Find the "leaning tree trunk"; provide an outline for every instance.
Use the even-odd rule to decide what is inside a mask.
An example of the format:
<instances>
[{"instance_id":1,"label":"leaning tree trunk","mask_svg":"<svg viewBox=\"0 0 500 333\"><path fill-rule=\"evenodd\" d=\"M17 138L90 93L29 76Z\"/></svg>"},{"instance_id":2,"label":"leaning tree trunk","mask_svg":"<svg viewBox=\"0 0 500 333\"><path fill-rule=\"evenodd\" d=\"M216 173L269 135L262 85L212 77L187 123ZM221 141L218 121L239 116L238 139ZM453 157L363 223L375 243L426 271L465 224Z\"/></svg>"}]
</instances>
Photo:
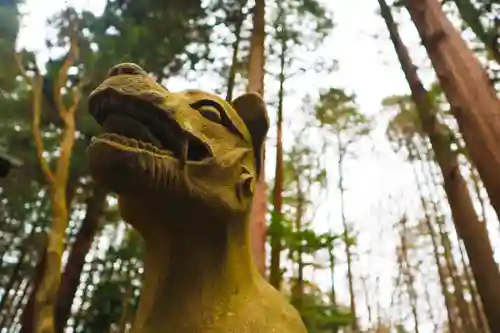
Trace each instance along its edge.
<instances>
[{"instance_id":1,"label":"leaning tree trunk","mask_svg":"<svg viewBox=\"0 0 500 333\"><path fill-rule=\"evenodd\" d=\"M452 252L452 245L450 240L448 231L446 230L444 218L438 207L439 198L433 199L431 206L434 214L436 223L443 248L443 255L448 271L448 272L453 284L454 294L459 314L462 324L462 330L469 332L474 330L470 309L464 297L464 287L454 258ZM429 193L435 193L438 186L438 180L439 175L433 175L431 165L429 162L426 169L423 166L421 171L425 178L428 185L428 189ZM414 142L415 150L419 158L422 162L424 159L424 154L433 156L433 152L429 150L424 139L424 142ZM435 184L435 188L431 187Z\"/></svg>"},{"instance_id":2,"label":"leaning tree trunk","mask_svg":"<svg viewBox=\"0 0 500 333\"><path fill-rule=\"evenodd\" d=\"M469 258L471 267L484 308L485 314L492 332L500 332L500 289L498 285L500 278L500 273L497 265L493 257L493 252L490 240L484 223L481 223L477 215L465 180L460 172L458 159L456 153L451 150L448 140L442 133L442 128L438 122L435 110L426 91L421 82L407 50L401 39L389 8L384 0L379 0L382 14L386 22L394 47L411 90L413 99L421 120L422 128L428 135L432 145L436 160L441 170L444 181L443 185L447 196L455 226L458 234L463 241ZM428 0L419 0L423 3L432 3ZM414 5L417 9L422 7ZM414 2L410 0L408 4Z\"/></svg>"},{"instance_id":3,"label":"leaning tree trunk","mask_svg":"<svg viewBox=\"0 0 500 333\"><path fill-rule=\"evenodd\" d=\"M85 262L85 258L89 251L95 236L99 229L100 219L104 211L106 204L106 199L108 192L98 184L94 184L92 192L87 202L86 214L83 220L68 257L67 263L65 267L57 297L57 301L55 309L56 331L62 333L69 317L71 313L71 307L78 287L80 283L80 276Z\"/></svg>"},{"instance_id":4,"label":"leaning tree trunk","mask_svg":"<svg viewBox=\"0 0 500 333\"><path fill-rule=\"evenodd\" d=\"M266 236L267 188L265 180L265 169L264 165L265 159L265 150L263 145L262 152L262 165L260 176L256 184L250 219L250 227L252 251L255 263L261 274L265 276L265 248ZM265 0L255 0L255 5L253 11L253 28L250 43L250 51L248 65L248 82L247 91L259 93L262 97L264 90L264 60L265 20Z\"/></svg>"},{"instance_id":5,"label":"leaning tree trunk","mask_svg":"<svg viewBox=\"0 0 500 333\"><path fill-rule=\"evenodd\" d=\"M448 329L449 333L456 333L458 332L453 300L452 301L452 296L448 290L448 285L446 281L446 275L441 259L442 257L439 251L438 237L431 220L430 210L424 196L422 186L415 166L414 165L413 170L422 208L424 212L425 223L432 243L434 257L436 264L441 287L447 311L448 325ZM411 158L413 158L417 155L413 148L415 147L408 146L408 150Z\"/></svg>"},{"instance_id":6,"label":"leaning tree trunk","mask_svg":"<svg viewBox=\"0 0 500 333\"><path fill-rule=\"evenodd\" d=\"M405 5L417 29L435 70L444 92L451 106L452 111L457 121L472 160L476 167L487 190L491 203L500 217L500 178L497 173L500 168L500 102L493 88L485 71L471 49L467 45L453 25L446 17L440 3L436 0L406 0Z\"/></svg>"}]
</instances>

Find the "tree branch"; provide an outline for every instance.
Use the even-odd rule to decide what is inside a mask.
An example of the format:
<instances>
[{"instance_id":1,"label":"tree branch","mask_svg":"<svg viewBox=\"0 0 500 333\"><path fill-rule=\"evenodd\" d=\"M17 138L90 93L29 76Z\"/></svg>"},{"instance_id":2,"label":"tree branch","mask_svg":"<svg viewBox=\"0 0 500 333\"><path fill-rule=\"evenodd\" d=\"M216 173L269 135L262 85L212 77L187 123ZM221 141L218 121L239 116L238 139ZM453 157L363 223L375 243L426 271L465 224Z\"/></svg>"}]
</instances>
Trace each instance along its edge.
<instances>
[{"instance_id":1,"label":"tree branch","mask_svg":"<svg viewBox=\"0 0 500 333\"><path fill-rule=\"evenodd\" d=\"M68 108L65 105L63 99L63 95L61 94L61 90L67 81L68 73L69 68L73 65L79 53L75 31L70 31L70 48L67 56L64 62L58 72L57 79L54 86L54 101L56 104L57 110L62 119L66 122L67 115L72 107ZM76 25L72 29L76 29Z\"/></svg>"},{"instance_id":2,"label":"tree branch","mask_svg":"<svg viewBox=\"0 0 500 333\"><path fill-rule=\"evenodd\" d=\"M36 74L34 78L29 81L31 81L33 94L32 99L32 111L33 115L32 124L32 131L35 143L37 156L43 173L49 185L54 183L55 179L54 175L49 166L47 161L43 155L45 150L42 137L40 131L40 122L42 107L42 92L43 78L40 74Z\"/></svg>"},{"instance_id":3,"label":"tree branch","mask_svg":"<svg viewBox=\"0 0 500 333\"><path fill-rule=\"evenodd\" d=\"M40 122L42 107L42 93L43 77L37 72L34 77L29 77L22 63L22 59L20 54L15 52L14 55L14 59L20 73L23 78L32 88L32 133L34 138L37 157L44 176L49 185L53 183L55 178L53 173L50 168L47 161L44 157L43 154L45 150L42 137L40 131Z\"/></svg>"}]
</instances>

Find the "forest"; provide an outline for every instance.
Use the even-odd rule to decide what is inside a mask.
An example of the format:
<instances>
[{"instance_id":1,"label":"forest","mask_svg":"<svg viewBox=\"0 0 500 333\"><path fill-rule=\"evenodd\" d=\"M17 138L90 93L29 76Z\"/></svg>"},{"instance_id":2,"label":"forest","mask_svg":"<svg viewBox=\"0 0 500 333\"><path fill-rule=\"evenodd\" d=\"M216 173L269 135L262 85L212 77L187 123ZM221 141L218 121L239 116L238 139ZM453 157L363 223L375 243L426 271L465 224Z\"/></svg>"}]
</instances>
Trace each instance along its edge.
<instances>
[{"instance_id":1,"label":"forest","mask_svg":"<svg viewBox=\"0 0 500 333\"><path fill-rule=\"evenodd\" d=\"M267 0L143 1L122 0L76 1L0 0L0 333L132 332L141 295L145 247L141 235L121 218L115 193L94 180L88 168L87 147L101 130L88 111L88 94L102 82L112 65L133 61L169 90L198 89L214 93L229 102L248 91L260 94L268 108L270 127L264 147L264 166L256 183L249 224L252 256L258 271L298 311L309 333L500 333L500 2L496 0Z\"/></svg>"}]
</instances>

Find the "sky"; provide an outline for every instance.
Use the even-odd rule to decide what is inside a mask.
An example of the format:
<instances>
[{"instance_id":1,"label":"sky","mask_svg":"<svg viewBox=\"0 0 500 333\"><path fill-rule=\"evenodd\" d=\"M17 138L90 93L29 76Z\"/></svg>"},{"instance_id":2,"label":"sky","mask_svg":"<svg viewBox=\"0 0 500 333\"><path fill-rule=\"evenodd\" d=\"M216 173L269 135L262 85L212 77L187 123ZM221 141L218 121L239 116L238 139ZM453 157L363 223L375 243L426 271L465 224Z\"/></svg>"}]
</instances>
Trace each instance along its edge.
<instances>
[{"instance_id":1,"label":"sky","mask_svg":"<svg viewBox=\"0 0 500 333\"><path fill-rule=\"evenodd\" d=\"M367 276L367 286L373 307L375 298L379 299L385 316L395 316L389 305L395 271L395 258L396 236L391 226L396 222L395 217L405 211L415 215L419 207L412 168L401 157L393 152L384 136L387 117L377 116L377 125L370 138L361 141L356 147L357 159L348 161L345 168L346 188L346 216L359 233L358 240L360 246L353 273L358 277L355 287L362 324L367 322L364 293L359 282L359 276ZM285 116L300 104L301 94L314 93L319 89L334 85L355 93L361 111L368 115L380 114L382 98L397 94L408 94L409 90L387 35L384 23L377 13L378 5L377 0L346 0L326 1L334 14L335 28L322 47L315 51L326 59L337 59L339 70L323 75L308 73L287 83L287 90L302 92L286 99ZM26 15L23 20L18 45L38 52L41 59L48 57L44 42L47 36L46 18L68 4L81 8L91 9L98 13L103 10L104 0L53 0L49 1L27 0L22 12ZM319 198L321 202L314 224L316 230L327 231L331 226L338 232L342 231L338 193L335 188L336 174L332 178L327 197ZM419 45L418 36L407 15L397 15L402 36L411 53L414 61L420 68L420 75L426 85L433 81L434 76L424 51ZM341 265L335 277L340 300L348 304L347 284L345 277L345 265ZM172 91L187 88L204 88L205 81L200 81L199 87L181 80L175 80L166 84ZM330 277L327 271L314 272L314 278L325 290L329 288ZM418 281L420 288L427 288L435 296L441 292L435 281ZM433 325L423 323L421 333L434 333ZM436 314L443 318L442 302L435 300ZM273 174L273 165L270 161L266 167L268 176ZM285 145L293 144L291 137L285 137ZM376 284L378 278L381 292L377 293ZM332 169L335 165L335 157L332 155ZM271 146L267 156L273 156ZM176 84L174 90L168 84ZM420 308L422 315L426 308Z\"/></svg>"}]
</instances>

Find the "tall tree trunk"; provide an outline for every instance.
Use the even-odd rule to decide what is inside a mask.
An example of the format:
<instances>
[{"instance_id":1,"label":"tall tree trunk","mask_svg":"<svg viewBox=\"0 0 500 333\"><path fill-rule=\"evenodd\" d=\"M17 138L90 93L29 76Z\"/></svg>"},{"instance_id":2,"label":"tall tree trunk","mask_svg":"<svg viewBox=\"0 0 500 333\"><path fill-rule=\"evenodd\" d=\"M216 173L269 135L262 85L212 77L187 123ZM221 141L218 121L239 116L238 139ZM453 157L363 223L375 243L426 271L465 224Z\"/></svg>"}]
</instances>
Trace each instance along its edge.
<instances>
[{"instance_id":1,"label":"tall tree trunk","mask_svg":"<svg viewBox=\"0 0 500 333\"><path fill-rule=\"evenodd\" d=\"M435 317L435 315L433 311L432 300L429 289L427 288L423 288L424 290L424 294L425 298L428 308L428 319L430 320L434 327L434 331L437 332L439 331L438 326L439 328L439 324ZM425 275L428 273L426 272L424 273L420 271L420 273Z\"/></svg>"},{"instance_id":2,"label":"tall tree trunk","mask_svg":"<svg viewBox=\"0 0 500 333\"><path fill-rule=\"evenodd\" d=\"M436 160L441 170L444 181L444 188L447 195L457 233L464 242L471 266L484 307L485 312L490 328L494 332L500 332L500 289L496 286L500 280L500 273L493 257L493 252L490 240L485 225L481 223L477 215L465 180L460 172L458 159L455 152L451 151L448 140L442 135L434 107L418 76L407 50L400 37L389 8L384 0L378 0L403 71L410 87L415 105L419 114L423 130L429 135ZM431 6L432 1L426 0L413 1L409 0L405 3L415 11L419 9L426 13L427 9L421 7L417 2ZM417 13L423 14L418 11L413 13L413 17ZM490 164L487 168L495 168ZM492 162L492 156L488 162ZM452 29L451 24L448 30Z\"/></svg>"},{"instance_id":3,"label":"tall tree trunk","mask_svg":"<svg viewBox=\"0 0 500 333\"><path fill-rule=\"evenodd\" d=\"M491 85L487 75L473 52L467 45L458 32L446 17L440 3L436 0L406 0L405 5L417 29L435 70L445 94L451 106L451 110L457 120L459 127L467 146L468 151L480 175L489 196L490 201L500 217L500 178L497 171L500 167L500 102L494 89ZM500 306L497 311L486 315L491 318L498 317L500 333ZM500 289L497 296L490 297L500 299Z\"/></svg>"},{"instance_id":4,"label":"tall tree trunk","mask_svg":"<svg viewBox=\"0 0 500 333\"><path fill-rule=\"evenodd\" d=\"M20 254L15 265L13 269L6 285L3 289L3 293L2 297L0 301L0 313L1 313L8 301L10 297L10 292L12 291L15 284L20 278L20 273L22 269L22 265L25 264L24 261L25 258L28 254L29 250L29 246L26 242L20 250ZM28 241L36 232L36 227L34 225L27 237Z\"/></svg>"},{"instance_id":5,"label":"tall tree trunk","mask_svg":"<svg viewBox=\"0 0 500 333\"><path fill-rule=\"evenodd\" d=\"M432 244L433 248L433 253L437 268L439 278L447 312L448 324L448 329L450 333L458 333L458 329L455 314L453 301L449 291L443 265L441 261L441 256L439 252L439 248L438 237L431 220L430 210L426 201L423 195L423 190L415 165L413 169L415 179L418 191L420 194L420 199L424 215L425 221ZM408 148L410 156L413 158L416 156L416 152L414 151L414 147L410 146Z\"/></svg>"},{"instance_id":6,"label":"tall tree trunk","mask_svg":"<svg viewBox=\"0 0 500 333\"><path fill-rule=\"evenodd\" d=\"M371 305L369 292L367 282L367 277L362 275L360 278L362 284L364 295L366 308L368 316L368 321L370 326L372 326L373 316L372 306Z\"/></svg>"},{"instance_id":7,"label":"tall tree trunk","mask_svg":"<svg viewBox=\"0 0 500 333\"><path fill-rule=\"evenodd\" d=\"M90 262L85 265L87 267L86 272L87 275L85 280L82 283L83 288L82 293L80 297L80 307L77 313L74 317L73 332L77 331L81 331L79 327L81 323L85 321L85 314L88 310L88 306L91 300L92 294L90 289L93 285L93 280L94 274L96 274L101 263L102 263L101 259L96 256L94 256ZM93 243L90 253L96 254L100 251L99 244L97 241Z\"/></svg>"},{"instance_id":8,"label":"tall tree trunk","mask_svg":"<svg viewBox=\"0 0 500 333\"><path fill-rule=\"evenodd\" d=\"M486 206L485 200L481 192L481 186L482 186L480 178L475 167L470 162L469 164L471 175L470 177L473 183L474 187L474 191L476 192L476 196L480 204L481 210L481 212L482 222L487 223Z\"/></svg>"},{"instance_id":9,"label":"tall tree trunk","mask_svg":"<svg viewBox=\"0 0 500 333\"><path fill-rule=\"evenodd\" d=\"M334 250L334 246L333 241L330 241L328 245L329 262L330 270L331 285L330 298L332 310L335 311L337 310L336 289L335 280L335 270L336 264ZM332 325L332 333L337 333L338 331L338 326L333 324ZM333 235L333 231L330 231L331 235Z\"/></svg>"},{"instance_id":10,"label":"tall tree trunk","mask_svg":"<svg viewBox=\"0 0 500 333\"><path fill-rule=\"evenodd\" d=\"M337 133L338 152L339 156L338 161L338 187L340 192L341 218L344 230L343 235L347 264L347 273L350 302L350 310L353 317L352 327L353 333L358 333L359 331L358 320L356 310L356 303L354 289L354 285L352 269L352 261L351 244L349 238L349 233L347 221L345 214L345 207L343 169L343 164L346 148L342 144L340 133Z\"/></svg>"},{"instance_id":11,"label":"tall tree trunk","mask_svg":"<svg viewBox=\"0 0 500 333\"><path fill-rule=\"evenodd\" d=\"M36 264L34 275L31 282L31 290L28 299L21 316L21 333L31 333L35 332L36 327L35 314L35 310L36 297L38 289L40 285L43 274L44 269L46 262L47 251L42 250L37 265Z\"/></svg>"},{"instance_id":12,"label":"tall tree trunk","mask_svg":"<svg viewBox=\"0 0 500 333\"><path fill-rule=\"evenodd\" d=\"M444 257L447 264L448 271L453 283L454 294L462 324L462 329L467 332L473 331L474 327L468 305L464 296L464 290L461 278L456 264L452 254L451 244L448 233L444 228L444 223L441 216L437 216L436 220L444 250Z\"/></svg>"},{"instance_id":13,"label":"tall tree trunk","mask_svg":"<svg viewBox=\"0 0 500 333\"><path fill-rule=\"evenodd\" d=\"M484 317L484 313L482 307L478 298L476 287L472 277L471 277L469 265L466 260L466 256L462 247L462 242L458 237L458 242L462 263L464 269L464 273L469 291L470 294L475 316L476 325L479 333L488 333L489 331Z\"/></svg>"},{"instance_id":14,"label":"tall tree trunk","mask_svg":"<svg viewBox=\"0 0 500 333\"><path fill-rule=\"evenodd\" d=\"M250 219L252 253L257 267L261 274L265 276L265 261L266 257L265 250L266 236L267 188L265 180L265 149L263 145L262 152L262 167L259 179L256 184ZM247 92L256 92L263 96L264 88L264 60L265 22L265 0L255 0L255 5L253 9L253 26L250 43L250 51L248 65L248 81Z\"/></svg>"},{"instance_id":15,"label":"tall tree trunk","mask_svg":"<svg viewBox=\"0 0 500 333\"><path fill-rule=\"evenodd\" d=\"M297 278L296 283L293 289L293 297L292 297L294 306L301 312L303 308L304 290L304 268L303 253L302 238L301 236L298 243L297 254ZM300 177L298 174L296 179L297 187L297 202L295 218L295 232L302 236L302 231L303 227L302 224L304 212L304 194L302 189L302 185L300 181Z\"/></svg>"},{"instance_id":16,"label":"tall tree trunk","mask_svg":"<svg viewBox=\"0 0 500 333\"><path fill-rule=\"evenodd\" d=\"M401 269L406 277L405 281L406 283L414 324L414 332L419 333L419 319L417 310L418 306L417 302L418 300L418 296L415 289L415 279L413 273L413 269L409 261L408 247L407 240L407 235L408 231L406 223L407 223L407 217L403 216L400 221L401 227L402 229L400 233L401 251Z\"/></svg>"},{"instance_id":17,"label":"tall tree trunk","mask_svg":"<svg viewBox=\"0 0 500 333\"><path fill-rule=\"evenodd\" d=\"M277 121L276 144L276 159L275 180L273 192L273 204L274 208L271 223L272 227L271 242L270 276L269 281L276 289L280 290L281 278L281 267L280 258L282 250L283 218L282 219L283 191L283 154L282 131L284 94L285 72L286 41L286 37L282 35L281 46L280 63L279 86L278 100Z\"/></svg>"},{"instance_id":18,"label":"tall tree trunk","mask_svg":"<svg viewBox=\"0 0 500 333\"><path fill-rule=\"evenodd\" d=\"M57 332L63 332L67 321L71 313L71 308L75 294L80 282L80 276L85 262L85 258L89 251L93 242L95 236L99 229L100 219L104 211L106 205L107 191L99 185L94 183L91 195L88 199L87 204L86 213L69 254L66 266L61 280L61 284L58 292L55 310L56 328Z\"/></svg>"},{"instance_id":19,"label":"tall tree trunk","mask_svg":"<svg viewBox=\"0 0 500 333\"><path fill-rule=\"evenodd\" d=\"M8 294L4 294L2 297L3 307L0 311L0 330L3 328L8 326L7 324L11 317L12 308L15 304L15 299L19 292L20 286L21 288L25 279L21 279L17 279L14 283L13 288L11 288L12 293L12 297Z\"/></svg>"},{"instance_id":20,"label":"tall tree trunk","mask_svg":"<svg viewBox=\"0 0 500 333\"><path fill-rule=\"evenodd\" d=\"M464 297L464 287L454 258L452 252L452 245L449 237L449 233L446 229L444 218L438 207L439 198L432 199L432 205L431 205L435 218L435 222L438 227L439 234L444 251L443 255L448 271L448 272L453 284L455 300L458 308L459 314L462 324L462 330L468 332L474 330L474 326L470 309ZM432 168L430 163L426 163L427 168L424 168L424 163L422 163L422 173L426 179L429 193L435 193L440 186L438 179L439 175L432 172ZM424 161L427 156L433 156L435 160L435 156L424 140L420 143L414 142L415 151L420 161ZM447 128L447 132L452 130ZM431 188L433 184L435 188ZM446 127L446 125L441 126Z\"/></svg>"},{"instance_id":21,"label":"tall tree trunk","mask_svg":"<svg viewBox=\"0 0 500 333\"><path fill-rule=\"evenodd\" d=\"M80 86L74 87L72 91L73 100L70 106L65 105L61 90L67 83L68 70L74 63L78 55L77 26L72 22L71 27L70 49L65 61L59 70L53 93L59 115L63 122L62 133L59 148L60 152L57 160L55 172L51 170L48 162L44 156L45 150L43 140L40 131L40 122L41 118L43 77L37 73L33 79L27 75L23 67L20 59L16 56L22 76L31 85L33 93L32 100L32 110L33 114L32 129L38 159L49 188L52 207L51 218L51 227L49 232L44 265L40 283L36 289L36 294L33 305L34 327L36 333L53 333L55 329L54 314L54 308L61 278L61 259L64 249L64 239L69 217L69 208L67 198L70 161L76 133L75 114L80 98Z\"/></svg>"},{"instance_id":22,"label":"tall tree trunk","mask_svg":"<svg viewBox=\"0 0 500 333\"><path fill-rule=\"evenodd\" d=\"M0 326L7 328L7 332L11 332L14 331L13 327L14 323L19 325L19 315L23 313L22 309L25 301L29 296L28 292L30 284L30 282L27 278L21 281L19 287L20 287L18 292L16 292L16 296L13 300L11 307L11 315L7 319L4 325ZM22 327L21 330L22 333Z\"/></svg>"},{"instance_id":23,"label":"tall tree trunk","mask_svg":"<svg viewBox=\"0 0 500 333\"><path fill-rule=\"evenodd\" d=\"M243 14L244 3L243 3L239 13L239 15L236 19L235 24L235 32L234 30L235 40L232 46L232 61L229 69L227 86L226 101L231 102L233 98L233 92L235 84L236 71L238 62L238 56L241 39L241 31L245 17L244 12Z\"/></svg>"},{"instance_id":24,"label":"tall tree trunk","mask_svg":"<svg viewBox=\"0 0 500 333\"><path fill-rule=\"evenodd\" d=\"M437 203L440 202L440 198L437 198L432 205L439 229L445 252L445 258L451 258L451 261L448 259L448 267L453 266L453 275L454 287L457 292L455 294L457 298L459 310L462 318L466 318L466 326L471 330L476 329L480 333L488 331L484 318L474 283L469 271L469 267L465 260L465 255L461 246L462 242L457 233L457 243L459 248L460 256L463 267L465 280L471 296L471 300L474 311L474 316L470 308L465 300L463 289L464 289L462 278L458 272L456 265L453 259L451 243L449 238L449 234L445 229L444 221L442 220ZM429 184L433 184L433 188L428 189L430 193L437 193L442 184L438 179L439 175L439 171L435 169L435 164L427 163L427 170L422 169L422 173L427 175L427 180ZM482 222L485 223L485 217L483 216ZM470 171L474 171L472 165ZM421 153L419 158L422 158ZM480 195L479 191L477 194Z\"/></svg>"}]
</instances>

